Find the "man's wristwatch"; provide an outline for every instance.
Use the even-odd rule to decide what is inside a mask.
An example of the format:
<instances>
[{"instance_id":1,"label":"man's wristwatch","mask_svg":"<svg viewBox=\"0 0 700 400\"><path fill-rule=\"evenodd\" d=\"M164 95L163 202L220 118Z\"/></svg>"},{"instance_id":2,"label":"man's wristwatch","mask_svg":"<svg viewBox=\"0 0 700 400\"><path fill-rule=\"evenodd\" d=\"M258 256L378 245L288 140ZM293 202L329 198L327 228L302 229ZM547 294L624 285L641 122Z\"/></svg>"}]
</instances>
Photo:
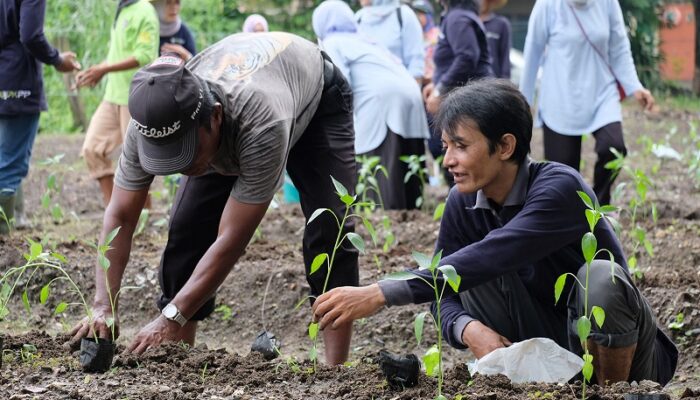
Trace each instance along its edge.
<instances>
[{"instance_id":1,"label":"man's wristwatch","mask_svg":"<svg viewBox=\"0 0 700 400\"><path fill-rule=\"evenodd\" d=\"M178 308L172 303L167 304L162 310L161 314L167 319L175 322L182 326L186 325L187 319L180 312Z\"/></svg>"}]
</instances>

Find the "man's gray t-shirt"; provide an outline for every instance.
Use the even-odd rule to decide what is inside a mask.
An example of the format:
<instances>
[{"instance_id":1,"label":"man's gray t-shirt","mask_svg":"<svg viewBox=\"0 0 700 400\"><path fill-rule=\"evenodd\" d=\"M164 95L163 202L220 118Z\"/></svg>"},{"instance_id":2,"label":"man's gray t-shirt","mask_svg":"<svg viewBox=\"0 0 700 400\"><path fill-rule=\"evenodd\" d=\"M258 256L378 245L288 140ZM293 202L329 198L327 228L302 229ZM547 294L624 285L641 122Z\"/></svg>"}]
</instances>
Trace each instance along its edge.
<instances>
[{"instance_id":1,"label":"man's gray t-shirt","mask_svg":"<svg viewBox=\"0 0 700 400\"><path fill-rule=\"evenodd\" d=\"M323 89L323 61L319 48L314 44L297 36L285 33L274 32L270 33L236 34L223 39L200 53L187 63L187 67L205 80L224 97L224 122L220 147L211 166L218 174L238 176L230 195L240 202L258 204L270 201L282 182L289 151L305 130L317 109ZM128 190L138 190L149 186L154 177L142 169L139 163L136 137L139 133L131 122L129 126L115 175L115 185Z\"/></svg>"}]
</instances>

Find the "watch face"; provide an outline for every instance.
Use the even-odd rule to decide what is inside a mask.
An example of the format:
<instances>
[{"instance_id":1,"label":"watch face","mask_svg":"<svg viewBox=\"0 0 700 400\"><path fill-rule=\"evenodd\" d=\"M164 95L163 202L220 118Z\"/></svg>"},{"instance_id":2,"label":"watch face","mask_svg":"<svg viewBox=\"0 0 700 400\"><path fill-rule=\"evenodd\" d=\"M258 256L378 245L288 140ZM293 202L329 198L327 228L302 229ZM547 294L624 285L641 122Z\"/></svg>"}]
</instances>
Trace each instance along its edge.
<instances>
[{"instance_id":1,"label":"watch face","mask_svg":"<svg viewBox=\"0 0 700 400\"><path fill-rule=\"evenodd\" d=\"M177 315L178 311L176 307L172 304L168 304L163 310L162 312L165 317L169 319L173 319Z\"/></svg>"}]
</instances>

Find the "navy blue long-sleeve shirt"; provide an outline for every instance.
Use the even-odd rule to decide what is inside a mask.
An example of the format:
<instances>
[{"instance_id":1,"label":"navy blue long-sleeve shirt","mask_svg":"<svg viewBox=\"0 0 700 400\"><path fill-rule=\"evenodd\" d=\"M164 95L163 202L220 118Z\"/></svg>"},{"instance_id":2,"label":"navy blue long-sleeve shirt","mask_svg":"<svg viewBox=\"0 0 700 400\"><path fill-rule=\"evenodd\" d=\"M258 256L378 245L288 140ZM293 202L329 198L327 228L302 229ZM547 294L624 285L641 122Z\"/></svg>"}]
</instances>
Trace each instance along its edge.
<instances>
[{"instance_id":1,"label":"navy blue long-sleeve shirt","mask_svg":"<svg viewBox=\"0 0 700 400\"><path fill-rule=\"evenodd\" d=\"M465 85L470 79L493 76L493 72L491 68L488 46L485 32L482 22L474 12L459 8L449 9L441 23L441 32L435 50L433 58L435 68L433 78L436 88L443 94L456 87Z\"/></svg>"},{"instance_id":2,"label":"navy blue long-sleeve shirt","mask_svg":"<svg viewBox=\"0 0 700 400\"><path fill-rule=\"evenodd\" d=\"M453 189L449 194L435 249L444 251L441 265L452 265L461 277L460 291L464 291L508 273L517 271L529 292L545 304L554 303L554 283L561 274L568 272L575 274L584 263L581 247L581 238L589 229L584 212L586 208L576 191L583 190L594 200L593 192L576 171L561 163L533 163L521 165L514 185L499 213L492 212L483 193L463 194ZM389 306L434 301L434 291L418 278L408 281L380 281L380 287ZM458 318L467 315L458 296L447 285L441 307L443 336L453 347L464 348L460 339L454 336L451 327ZM595 231L599 249L606 249L612 252L617 263L627 269L627 264L620 244L608 222L600 221ZM432 282L429 272L414 270L414 273ZM565 314L566 302L560 302L556 308ZM569 281L565 294L573 284ZM607 254L600 254L601 258L607 259Z\"/></svg>"},{"instance_id":3,"label":"navy blue long-sleeve shirt","mask_svg":"<svg viewBox=\"0 0 700 400\"><path fill-rule=\"evenodd\" d=\"M160 36L159 49L164 45L162 44L168 43L180 45L190 52L193 57L197 52L195 43L194 38L191 32L184 22L181 25L179 30L174 35L170 36Z\"/></svg>"},{"instance_id":4,"label":"navy blue long-sleeve shirt","mask_svg":"<svg viewBox=\"0 0 700 400\"><path fill-rule=\"evenodd\" d=\"M511 67L509 55L511 46L511 26L509 20L503 16L495 14L490 14L487 18L482 21L485 29L494 76L498 78L510 79L511 75Z\"/></svg>"},{"instance_id":5,"label":"navy blue long-sleeve shirt","mask_svg":"<svg viewBox=\"0 0 700 400\"><path fill-rule=\"evenodd\" d=\"M58 50L49 44L43 31L46 4L46 0L1 0L0 8L0 115L34 114L47 109L47 105L44 93L42 73L42 63L56 65L62 61Z\"/></svg>"}]
</instances>

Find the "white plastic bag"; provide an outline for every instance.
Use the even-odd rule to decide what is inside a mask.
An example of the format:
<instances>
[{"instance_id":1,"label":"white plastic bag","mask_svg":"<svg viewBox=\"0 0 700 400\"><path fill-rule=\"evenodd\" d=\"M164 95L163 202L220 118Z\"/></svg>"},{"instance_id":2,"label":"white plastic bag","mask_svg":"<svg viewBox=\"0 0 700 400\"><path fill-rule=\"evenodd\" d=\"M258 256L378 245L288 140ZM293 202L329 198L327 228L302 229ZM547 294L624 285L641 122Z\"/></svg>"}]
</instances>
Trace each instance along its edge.
<instances>
[{"instance_id":1,"label":"white plastic bag","mask_svg":"<svg viewBox=\"0 0 700 400\"><path fill-rule=\"evenodd\" d=\"M536 382L553 383L565 383L581 370L584 361L578 356L563 348L551 339L545 338L535 338L516 343L508 347L498 349L488 354L477 361L472 372L486 375L499 374L505 375L514 383Z\"/></svg>"}]
</instances>

